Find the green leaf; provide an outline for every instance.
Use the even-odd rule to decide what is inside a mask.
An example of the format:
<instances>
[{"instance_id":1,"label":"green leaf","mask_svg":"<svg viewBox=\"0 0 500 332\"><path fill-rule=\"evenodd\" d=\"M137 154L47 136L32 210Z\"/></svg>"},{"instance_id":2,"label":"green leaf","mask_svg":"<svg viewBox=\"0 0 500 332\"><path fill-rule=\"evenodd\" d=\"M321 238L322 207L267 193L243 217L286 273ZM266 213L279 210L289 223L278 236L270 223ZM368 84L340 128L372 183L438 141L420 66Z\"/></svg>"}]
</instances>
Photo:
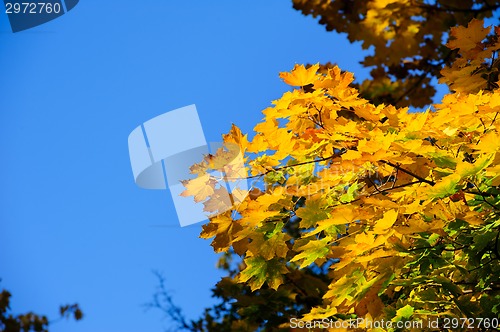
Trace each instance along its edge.
<instances>
[{"instance_id":1,"label":"green leaf","mask_svg":"<svg viewBox=\"0 0 500 332\"><path fill-rule=\"evenodd\" d=\"M391 273L388 278L385 280L380 288L379 293L378 291L378 296L382 295L385 291L389 285L394 279L396 276L396 274L395 273Z\"/></svg>"},{"instance_id":2,"label":"green leaf","mask_svg":"<svg viewBox=\"0 0 500 332\"><path fill-rule=\"evenodd\" d=\"M300 226L304 228L310 228L316 226L317 222L328 218L329 217L327 213L324 209L325 204L324 200L318 197L319 198L314 198L306 200L305 206L297 210L296 215L302 219Z\"/></svg>"},{"instance_id":3,"label":"green leaf","mask_svg":"<svg viewBox=\"0 0 500 332\"><path fill-rule=\"evenodd\" d=\"M277 290L279 285L283 284L284 278L283 276L289 271L278 259L274 259L267 261L262 257L249 257L244 260L246 267L240 274L237 281L245 283L247 281L253 291L261 288L266 281L270 288Z\"/></svg>"},{"instance_id":4,"label":"green leaf","mask_svg":"<svg viewBox=\"0 0 500 332\"><path fill-rule=\"evenodd\" d=\"M478 253L482 252L484 248L486 248L489 244L493 244L494 246L494 239L496 236L496 232L486 232L488 233L474 235L473 239L474 243L470 248L473 252Z\"/></svg>"},{"instance_id":5,"label":"green leaf","mask_svg":"<svg viewBox=\"0 0 500 332\"><path fill-rule=\"evenodd\" d=\"M273 183L283 183L286 179L284 175L284 171L278 170L270 172L269 173L265 175L265 182L272 184Z\"/></svg>"},{"instance_id":6,"label":"green leaf","mask_svg":"<svg viewBox=\"0 0 500 332\"><path fill-rule=\"evenodd\" d=\"M350 185L349 185L346 193L344 194L340 197L340 201L343 203L347 203L350 202L355 199L355 194L359 188L359 184L358 183L354 183Z\"/></svg>"},{"instance_id":7,"label":"green leaf","mask_svg":"<svg viewBox=\"0 0 500 332\"><path fill-rule=\"evenodd\" d=\"M333 238L329 237L326 237L320 240L312 240L308 242L308 243L297 248L294 250L301 251L301 253L297 255L290 260L292 262L297 261L303 259L302 264L301 262L300 268L303 268L315 262L316 259L323 258L329 253L330 249L329 241Z\"/></svg>"},{"instance_id":8,"label":"green leaf","mask_svg":"<svg viewBox=\"0 0 500 332\"><path fill-rule=\"evenodd\" d=\"M269 260L275 257L285 258L288 251L287 241L290 239L290 236L282 231L284 225L283 222L273 223L271 222L262 227L262 231L266 228L272 228L267 232L257 232L252 237L252 242L248 246L248 250L252 252L256 256L260 256L267 260Z\"/></svg>"},{"instance_id":9,"label":"green leaf","mask_svg":"<svg viewBox=\"0 0 500 332\"><path fill-rule=\"evenodd\" d=\"M414 308L408 304L403 307L399 309L396 312L396 316L391 320L395 322L397 321L400 321L404 319L408 319L412 316L414 312Z\"/></svg>"},{"instance_id":10,"label":"green leaf","mask_svg":"<svg viewBox=\"0 0 500 332\"><path fill-rule=\"evenodd\" d=\"M443 155L438 153L435 153L431 154L431 159L435 162L438 167L445 168L450 168L454 169L455 168L457 164L456 160L448 155Z\"/></svg>"},{"instance_id":11,"label":"green leaf","mask_svg":"<svg viewBox=\"0 0 500 332\"><path fill-rule=\"evenodd\" d=\"M457 187L461 179L461 176L457 174L452 174L445 177L439 182L430 188L429 187L428 196L430 198L442 198L447 197L457 192L458 188Z\"/></svg>"},{"instance_id":12,"label":"green leaf","mask_svg":"<svg viewBox=\"0 0 500 332\"><path fill-rule=\"evenodd\" d=\"M426 241L431 246L437 245L436 244L440 238L440 235L435 233L434 233L433 234L432 233Z\"/></svg>"},{"instance_id":13,"label":"green leaf","mask_svg":"<svg viewBox=\"0 0 500 332\"><path fill-rule=\"evenodd\" d=\"M456 172L463 178L477 174L479 172L489 165L493 160L494 154L489 154L491 155L486 155L477 160L474 164L469 163L465 161L459 163L456 168Z\"/></svg>"}]
</instances>

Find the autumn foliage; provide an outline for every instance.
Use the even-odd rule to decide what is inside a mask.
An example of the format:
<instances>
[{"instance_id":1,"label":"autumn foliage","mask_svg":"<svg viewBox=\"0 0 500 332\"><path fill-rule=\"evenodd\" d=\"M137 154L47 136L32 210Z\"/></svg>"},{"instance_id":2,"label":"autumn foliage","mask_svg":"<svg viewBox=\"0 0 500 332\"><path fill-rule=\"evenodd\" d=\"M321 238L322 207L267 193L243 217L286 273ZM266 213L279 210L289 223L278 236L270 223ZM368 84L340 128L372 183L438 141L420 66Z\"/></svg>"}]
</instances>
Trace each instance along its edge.
<instances>
[{"instance_id":1,"label":"autumn foliage","mask_svg":"<svg viewBox=\"0 0 500 332\"><path fill-rule=\"evenodd\" d=\"M38 314L33 312L26 312L28 313L14 315L11 311L10 304L11 293L4 289L0 293L0 331L9 332L48 332L49 325L52 326L52 324L56 322L55 320L50 321L47 316ZM83 313L78 304L72 304L70 305L63 305L59 307L59 320L63 319L74 318L77 322L83 318Z\"/></svg>"},{"instance_id":2,"label":"autumn foliage","mask_svg":"<svg viewBox=\"0 0 500 332\"><path fill-rule=\"evenodd\" d=\"M203 227L202 238L211 239L214 250L222 253L220 265L229 272L217 285L214 293L224 301L193 326L194 330L224 331L285 330L290 327L290 319L316 320L325 318L341 321L359 318L392 321L424 321L446 318L500 318L500 118L500 91L498 87L497 58L499 28L485 28L482 20L473 19L468 25L451 28L449 42L439 52L453 52L454 56L441 71L440 81L448 85L451 92L424 112L408 112L408 108L373 102L362 97L353 83L353 75L334 66L298 66L279 76L292 88L263 111L264 118L255 128L254 137L244 134L235 126L223 138L227 146L191 168L199 177L186 185L186 192L204 204L213 217ZM405 18L423 14L434 25L445 11L427 13L417 6L410 13L392 10L395 3L411 5L411 1L368 1L359 17L377 17L379 24L362 30L373 34L378 57L391 68L406 65L397 61L406 55L419 54L424 59L435 55L419 48L419 41L439 44L442 33L434 33L432 25L421 31ZM228 192L209 176L216 169L229 178L246 178L253 184L250 191L233 190L231 203L217 199ZM379 53L391 35L395 38L391 45L410 41L405 54ZM228 164L236 145L245 157L244 167ZM342 29L341 22L322 20L333 29ZM390 29L393 20L400 30ZM305 6L303 1L293 1L298 6ZM430 42L423 37L431 33Z\"/></svg>"},{"instance_id":3,"label":"autumn foliage","mask_svg":"<svg viewBox=\"0 0 500 332\"><path fill-rule=\"evenodd\" d=\"M499 8L500 1L492 0L376 0L292 0L294 8L306 15L313 15L326 29L346 34L351 42L361 41L363 48L372 50L361 63L366 67L371 68L371 78L358 85L361 95L376 104L383 103L399 106L411 106L422 107L430 104L435 91L433 78L439 77L443 65L449 65L457 59L458 55L454 48L443 45L450 28L459 25L466 26L473 18L480 19L492 16L495 10Z\"/></svg>"}]
</instances>

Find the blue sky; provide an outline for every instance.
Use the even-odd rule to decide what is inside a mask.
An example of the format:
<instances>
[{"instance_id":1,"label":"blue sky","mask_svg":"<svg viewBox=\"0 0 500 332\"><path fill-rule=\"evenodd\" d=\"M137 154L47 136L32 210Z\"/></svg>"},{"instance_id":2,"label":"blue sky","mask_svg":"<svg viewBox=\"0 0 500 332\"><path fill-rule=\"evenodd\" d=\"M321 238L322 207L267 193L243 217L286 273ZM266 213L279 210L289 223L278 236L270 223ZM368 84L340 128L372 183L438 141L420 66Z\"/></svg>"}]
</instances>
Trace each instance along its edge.
<instances>
[{"instance_id":1,"label":"blue sky","mask_svg":"<svg viewBox=\"0 0 500 332\"><path fill-rule=\"evenodd\" d=\"M222 275L215 267L217 257L207 241L198 238L201 224L180 228L168 191L141 190L134 184L127 148L127 137L136 126L158 115L183 106L196 103L207 141L218 141L234 122L248 133L263 115L259 112L288 89L278 76L278 72L289 70L297 63L335 62L362 77L367 74L358 63L363 57L360 46L349 44L344 36L328 33L312 19L292 9L291 1L163 1L157 0L127 1L82 0L73 10L59 18L36 28L12 34L6 14L0 12L0 152L2 156L0 196L0 286L11 291L13 312L35 311L56 319L59 304L78 302L86 315L82 322L63 321L53 325L50 331L97 332L161 331L168 324L159 313L145 312L141 305L150 300L157 282L151 270L162 271L175 300L189 318L197 318L213 301L210 290Z\"/></svg>"}]
</instances>

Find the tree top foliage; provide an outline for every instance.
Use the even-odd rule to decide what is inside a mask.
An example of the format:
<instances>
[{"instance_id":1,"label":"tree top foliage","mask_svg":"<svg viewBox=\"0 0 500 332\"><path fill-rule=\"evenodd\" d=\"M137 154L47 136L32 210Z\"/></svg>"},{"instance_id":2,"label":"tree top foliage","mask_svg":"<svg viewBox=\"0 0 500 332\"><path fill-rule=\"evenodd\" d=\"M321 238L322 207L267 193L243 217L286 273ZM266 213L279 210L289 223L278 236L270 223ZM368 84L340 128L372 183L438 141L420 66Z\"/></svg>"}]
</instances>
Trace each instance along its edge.
<instances>
[{"instance_id":1,"label":"tree top foliage","mask_svg":"<svg viewBox=\"0 0 500 332\"><path fill-rule=\"evenodd\" d=\"M454 48L444 47L450 28L459 25L465 26L473 19L481 19L491 17L500 6L500 1L490 0L467 0L463 1L445 0L432 1L414 0L293 0L293 6L304 14L319 18L319 23L325 26L327 30L346 34L350 42L361 41L363 49L371 49L373 54L366 57L361 63L365 66L371 68L371 79L365 81L359 86L362 96L377 104L384 103L396 106L408 106L423 107L429 105L435 93L432 77L439 77L442 67L455 61L458 55ZM495 70L499 67L495 65Z\"/></svg>"}]
</instances>

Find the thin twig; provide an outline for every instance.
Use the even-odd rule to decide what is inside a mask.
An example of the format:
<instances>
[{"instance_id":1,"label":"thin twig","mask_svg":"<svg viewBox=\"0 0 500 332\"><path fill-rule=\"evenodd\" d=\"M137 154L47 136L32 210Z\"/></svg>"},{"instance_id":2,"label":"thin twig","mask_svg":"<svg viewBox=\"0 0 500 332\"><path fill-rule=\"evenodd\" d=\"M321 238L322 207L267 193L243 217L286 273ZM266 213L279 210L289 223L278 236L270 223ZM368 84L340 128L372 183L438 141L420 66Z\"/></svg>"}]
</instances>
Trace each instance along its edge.
<instances>
[{"instance_id":1,"label":"thin twig","mask_svg":"<svg viewBox=\"0 0 500 332\"><path fill-rule=\"evenodd\" d=\"M253 176L246 177L245 179L250 179L264 176L265 175L272 172L281 171L281 170L294 167L309 164L316 163L329 160L339 156L343 154L345 152L338 153L328 157L313 160L299 163L291 165L288 165L270 169L263 173L258 174Z\"/></svg>"},{"instance_id":2,"label":"thin twig","mask_svg":"<svg viewBox=\"0 0 500 332\"><path fill-rule=\"evenodd\" d=\"M182 312L181 308L175 305L171 296L167 290L165 284L165 277L161 273L157 271L152 271L158 279L159 283L156 294L155 292L152 302L145 304L146 309L150 309L153 308L158 309L163 312L165 316L170 318L174 322L178 325L178 329L192 331L192 329L186 320Z\"/></svg>"},{"instance_id":3,"label":"thin twig","mask_svg":"<svg viewBox=\"0 0 500 332\"><path fill-rule=\"evenodd\" d=\"M479 192L481 197L485 203L486 203L490 206L495 210L498 210L498 208L494 205L490 203L490 202L486 200L484 192L476 185L478 184L472 183L476 188ZM488 196L490 195L485 195Z\"/></svg>"}]
</instances>

